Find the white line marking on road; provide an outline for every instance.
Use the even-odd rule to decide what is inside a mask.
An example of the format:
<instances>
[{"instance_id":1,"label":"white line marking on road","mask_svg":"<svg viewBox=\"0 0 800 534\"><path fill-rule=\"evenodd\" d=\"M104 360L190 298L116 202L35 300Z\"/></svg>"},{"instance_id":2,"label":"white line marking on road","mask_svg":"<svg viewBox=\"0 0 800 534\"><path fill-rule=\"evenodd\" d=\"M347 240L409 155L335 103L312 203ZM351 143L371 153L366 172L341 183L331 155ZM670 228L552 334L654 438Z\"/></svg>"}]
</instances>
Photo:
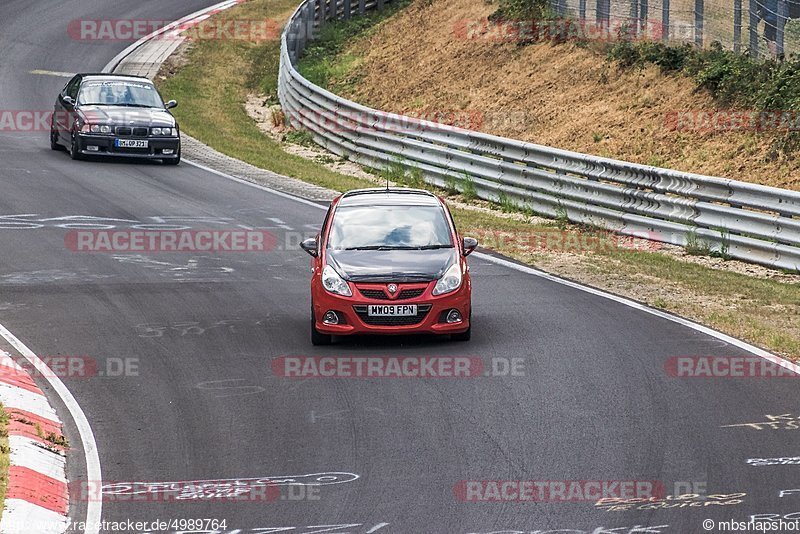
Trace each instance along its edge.
<instances>
[{"instance_id":1,"label":"white line marking on road","mask_svg":"<svg viewBox=\"0 0 800 534\"><path fill-rule=\"evenodd\" d=\"M717 339L775 363L795 373L800 375L800 365L794 363L761 348L690 320L655 309L638 302L550 274L528 266L518 264L514 262L483 253L475 252L472 256L504 267L538 277L610 300L635 309L681 325ZM187 163L216 175L289 199L323 210L327 210L327 206L323 205L255 183L238 178L194 162L183 160Z\"/></svg>"},{"instance_id":2,"label":"white line marking on road","mask_svg":"<svg viewBox=\"0 0 800 534\"><path fill-rule=\"evenodd\" d=\"M41 75L45 75L50 76L70 78L74 76L74 73L61 72L57 71L44 70L40 69L30 70L28 74Z\"/></svg>"},{"instance_id":3,"label":"white line marking on road","mask_svg":"<svg viewBox=\"0 0 800 534\"><path fill-rule=\"evenodd\" d=\"M92 487L99 487L102 482L101 467L95 437L85 414L72 394L56 374L32 351L0 323L0 335L10 344L45 378L65 404L77 428L83 447L87 471L87 479ZM98 534L102 510L102 500L98 498L87 499L86 526L84 534Z\"/></svg>"}]
</instances>

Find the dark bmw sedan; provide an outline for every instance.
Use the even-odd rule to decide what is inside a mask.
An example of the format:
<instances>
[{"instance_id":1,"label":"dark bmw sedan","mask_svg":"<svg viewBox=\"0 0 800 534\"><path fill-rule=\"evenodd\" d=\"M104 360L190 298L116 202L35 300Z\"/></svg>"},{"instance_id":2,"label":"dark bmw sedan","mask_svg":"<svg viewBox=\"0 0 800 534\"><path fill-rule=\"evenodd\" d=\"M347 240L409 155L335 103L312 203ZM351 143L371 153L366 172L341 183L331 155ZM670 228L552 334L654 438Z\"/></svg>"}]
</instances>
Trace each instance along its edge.
<instances>
[{"instance_id":1,"label":"dark bmw sedan","mask_svg":"<svg viewBox=\"0 0 800 534\"><path fill-rule=\"evenodd\" d=\"M145 77L105 74L77 74L67 84L57 98L51 126L50 143L53 150L66 149L73 159L82 159L86 156L108 156L158 159L167 164L176 165L180 162L181 150L178 124L169 110L178 104L174 101L164 103L153 83Z\"/></svg>"}]
</instances>

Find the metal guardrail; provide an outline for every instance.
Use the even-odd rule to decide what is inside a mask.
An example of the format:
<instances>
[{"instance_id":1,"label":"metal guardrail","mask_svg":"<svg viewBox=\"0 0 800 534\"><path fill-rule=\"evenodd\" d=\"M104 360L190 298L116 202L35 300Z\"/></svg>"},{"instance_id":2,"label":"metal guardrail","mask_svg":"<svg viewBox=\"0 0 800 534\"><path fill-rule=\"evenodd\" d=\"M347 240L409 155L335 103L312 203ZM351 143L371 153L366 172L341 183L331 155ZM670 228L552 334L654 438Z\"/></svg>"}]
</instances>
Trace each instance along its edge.
<instances>
[{"instance_id":1,"label":"metal guardrail","mask_svg":"<svg viewBox=\"0 0 800 534\"><path fill-rule=\"evenodd\" d=\"M371 109L340 97L306 80L294 67L297 59L318 27L333 18L346 18L383 5L383 0L306 0L294 12L282 34L278 97L290 126L307 130L318 144L338 155L367 166L383 169L396 164L419 169L429 184L474 192L479 198L497 202L511 202L549 217L566 217L571 221L601 227L615 232L680 245L704 243L725 256L773 267L800 270L800 192L647 166L556 149Z\"/></svg>"}]
</instances>

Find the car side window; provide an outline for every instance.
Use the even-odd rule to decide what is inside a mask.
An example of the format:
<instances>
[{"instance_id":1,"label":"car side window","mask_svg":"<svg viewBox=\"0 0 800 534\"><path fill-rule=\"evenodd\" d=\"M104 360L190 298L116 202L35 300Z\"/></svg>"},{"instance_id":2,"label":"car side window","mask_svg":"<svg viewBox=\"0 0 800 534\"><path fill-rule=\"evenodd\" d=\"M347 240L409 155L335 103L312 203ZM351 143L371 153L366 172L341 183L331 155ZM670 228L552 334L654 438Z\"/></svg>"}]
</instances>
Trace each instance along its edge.
<instances>
[{"instance_id":1,"label":"car side window","mask_svg":"<svg viewBox=\"0 0 800 534\"><path fill-rule=\"evenodd\" d=\"M77 99L78 90L80 85L81 78L77 76L71 80L68 84L65 90L66 96L70 96L74 99Z\"/></svg>"}]
</instances>

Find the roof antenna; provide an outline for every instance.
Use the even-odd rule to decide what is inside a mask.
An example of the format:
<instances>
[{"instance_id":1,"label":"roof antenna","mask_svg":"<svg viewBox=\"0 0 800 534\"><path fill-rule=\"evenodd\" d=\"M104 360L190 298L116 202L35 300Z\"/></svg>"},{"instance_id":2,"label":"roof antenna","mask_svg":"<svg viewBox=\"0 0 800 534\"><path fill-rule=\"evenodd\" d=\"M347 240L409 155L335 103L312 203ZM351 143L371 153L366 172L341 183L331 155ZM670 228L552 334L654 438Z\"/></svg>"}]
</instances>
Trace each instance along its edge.
<instances>
[{"instance_id":1,"label":"roof antenna","mask_svg":"<svg viewBox=\"0 0 800 534\"><path fill-rule=\"evenodd\" d=\"M389 186L389 176L387 172L386 179L386 192L389 192L390 187Z\"/></svg>"}]
</instances>

